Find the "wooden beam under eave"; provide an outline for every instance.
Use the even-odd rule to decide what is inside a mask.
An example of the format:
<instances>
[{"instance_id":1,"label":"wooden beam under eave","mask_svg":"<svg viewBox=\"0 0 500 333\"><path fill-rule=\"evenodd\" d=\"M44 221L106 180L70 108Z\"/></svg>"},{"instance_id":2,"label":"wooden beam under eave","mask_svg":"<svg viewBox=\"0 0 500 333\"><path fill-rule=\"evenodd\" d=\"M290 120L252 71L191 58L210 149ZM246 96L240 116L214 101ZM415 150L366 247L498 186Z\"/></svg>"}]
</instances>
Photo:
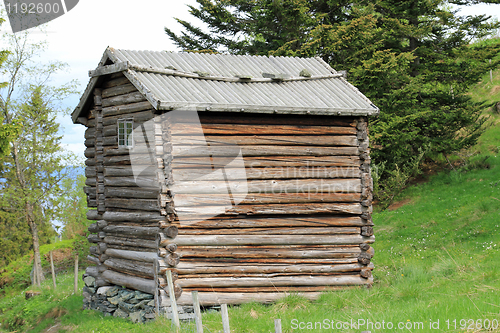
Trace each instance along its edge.
<instances>
[{"instance_id":1,"label":"wooden beam under eave","mask_svg":"<svg viewBox=\"0 0 500 333\"><path fill-rule=\"evenodd\" d=\"M95 77L110 74L124 71L128 69L129 65L128 61L124 61L126 62L119 62L112 65L110 65L98 67L94 70L90 70L89 73L89 77Z\"/></svg>"}]
</instances>

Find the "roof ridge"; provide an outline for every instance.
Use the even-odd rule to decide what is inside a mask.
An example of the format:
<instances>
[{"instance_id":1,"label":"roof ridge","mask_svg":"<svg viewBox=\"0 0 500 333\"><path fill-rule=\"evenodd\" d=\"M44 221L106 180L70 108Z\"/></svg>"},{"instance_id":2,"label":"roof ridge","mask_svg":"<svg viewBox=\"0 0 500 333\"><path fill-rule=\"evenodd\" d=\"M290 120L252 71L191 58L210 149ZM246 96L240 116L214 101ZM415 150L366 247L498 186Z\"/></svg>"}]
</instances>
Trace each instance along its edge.
<instances>
[{"instance_id":1,"label":"roof ridge","mask_svg":"<svg viewBox=\"0 0 500 333\"><path fill-rule=\"evenodd\" d=\"M144 66L136 64L129 64L127 69L139 72L144 72L192 78L210 80L233 82L271 82L278 81L282 82L291 81L295 81L312 80L333 78L342 77L342 74L330 74L293 77L285 78L287 77L282 77L278 74L273 74L278 76L272 77L255 78L244 76L236 76L232 77L224 76L212 76L207 73L187 72L174 69L153 67L154 66Z\"/></svg>"}]
</instances>

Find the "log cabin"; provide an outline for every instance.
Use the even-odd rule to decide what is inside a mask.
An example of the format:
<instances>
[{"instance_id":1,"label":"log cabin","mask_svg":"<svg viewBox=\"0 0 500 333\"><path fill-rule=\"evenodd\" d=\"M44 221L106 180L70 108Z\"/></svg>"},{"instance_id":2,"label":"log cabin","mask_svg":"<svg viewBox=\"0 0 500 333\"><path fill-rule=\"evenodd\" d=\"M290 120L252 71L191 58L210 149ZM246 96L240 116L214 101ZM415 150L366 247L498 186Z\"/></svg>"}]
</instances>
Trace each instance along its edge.
<instances>
[{"instance_id":1,"label":"log cabin","mask_svg":"<svg viewBox=\"0 0 500 333\"><path fill-rule=\"evenodd\" d=\"M89 228L88 240L93 243L88 259L96 265L87 268L85 275L95 277L95 287L116 285L154 295L155 307L161 308L169 305L166 271L172 271L178 304L192 304L190 291L198 291L201 305L238 304L250 301L271 302L290 293L299 293L314 300L321 292L352 286L369 286L373 283L371 259L373 255L372 190L368 133L369 117L378 115L380 110L342 76L320 58L275 57L123 50L107 48L96 69L89 72L90 81L72 115L73 122L85 125L86 192L89 207L88 218L96 221Z\"/></svg>"}]
</instances>

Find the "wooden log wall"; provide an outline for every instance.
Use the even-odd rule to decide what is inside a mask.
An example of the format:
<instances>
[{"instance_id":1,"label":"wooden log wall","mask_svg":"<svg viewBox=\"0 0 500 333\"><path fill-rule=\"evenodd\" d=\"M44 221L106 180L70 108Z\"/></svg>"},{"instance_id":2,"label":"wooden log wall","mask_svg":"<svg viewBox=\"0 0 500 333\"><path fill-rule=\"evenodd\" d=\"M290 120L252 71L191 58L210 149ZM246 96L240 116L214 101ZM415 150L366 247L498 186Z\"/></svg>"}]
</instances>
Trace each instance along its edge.
<instances>
[{"instance_id":1,"label":"wooden log wall","mask_svg":"<svg viewBox=\"0 0 500 333\"><path fill-rule=\"evenodd\" d=\"M216 304L221 301L238 304L255 296L255 300L270 301L287 291L302 292L308 297L315 297L319 292L349 286L372 285L373 229L371 217L372 185L369 156L367 119L363 117L307 117L280 115L239 115L232 113L199 113L204 137L192 116L174 117L171 112L156 116L151 106L121 73L109 75L101 86L94 91L94 105L88 117L85 145L88 206L97 209L89 211L88 218L96 221L90 228L89 242L95 243L88 258L95 266L88 268L87 273L96 277L98 285L117 284L154 294L158 306L168 306L166 271L171 270L174 277L174 290L181 303L192 290L198 290L203 305ZM226 166L234 157L234 151L224 145L235 145L242 152L248 194L237 205L221 206L226 196L213 193L213 189L226 187L226 183L208 173L203 174L203 181L195 180L186 186L195 169L224 170L224 176L238 184L241 170ZM134 127L155 135L135 147L132 155L128 148L118 148L117 120L125 118L134 120ZM140 177L134 177L132 166L144 166ZM209 144L211 154L208 165L203 145Z\"/></svg>"},{"instance_id":2,"label":"wooden log wall","mask_svg":"<svg viewBox=\"0 0 500 333\"><path fill-rule=\"evenodd\" d=\"M86 273L96 277L99 286L111 284L120 285L158 295L157 288L166 287L166 280L158 277L157 270L163 267L157 263L157 240L159 221L165 220L160 214L158 200L160 184L154 169L150 167L145 169L139 178L134 179L132 163L139 165L143 163L150 165L152 161L156 162L156 153L153 148L144 150L140 146L131 154L129 148L118 148L118 119L133 119L135 128L143 125L146 131L152 130L152 120L154 116L152 107L122 73L108 75L99 89L94 89L94 106L88 117L87 129L85 135L87 166L85 171L87 178L85 191L88 199L88 206L98 208L88 212L88 218L97 221L89 227L89 241L95 244L91 247L88 259L97 265L88 268ZM141 139L134 137L134 141Z\"/></svg>"},{"instance_id":3,"label":"wooden log wall","mask_svg":"<svg viewBox=\"0 0 500 333\"><path fill-rule=\"evenodd\" d=\"M237 304L242 293L249 295L268 293L267 299L275 299L276 292L293 291L314 295L319 291L350 285L371 285L373 280L371 276L373 249L370 245L374 241L371 217L372 188L366 117L316 117L209 114L200 113L204 136L200 137L191 116L173 120L164 115L162 125L165 153L163 163L166 177L165 208L164 214L173 214L166 219L179 227L175 237L162 237L159 254L165 257L178 277L176 284L186 292L197 290L206 300L205 305L220 299ZM204 181L184 182L208 165L204 157L203 138L211 148L210 168L223 168L234 153L224 145L238 144L243 154L249 194L239 204L228 207L219 215L224 195L213 194L212 188L224 186L216 176L204 175ZM237 179L239 170L225 168L225 174L231 179ZM194 145L169 145L168 142L186 142Z\"/></svg>"}]
</instances>

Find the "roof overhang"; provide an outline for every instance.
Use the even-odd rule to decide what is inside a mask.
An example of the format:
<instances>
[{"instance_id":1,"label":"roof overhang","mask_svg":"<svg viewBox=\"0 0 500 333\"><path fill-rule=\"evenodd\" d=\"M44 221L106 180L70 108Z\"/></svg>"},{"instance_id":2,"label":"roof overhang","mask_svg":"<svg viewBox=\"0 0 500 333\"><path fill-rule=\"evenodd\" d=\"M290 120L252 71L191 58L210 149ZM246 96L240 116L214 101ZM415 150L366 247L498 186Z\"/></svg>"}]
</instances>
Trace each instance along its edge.
<instances>
[{"instance_id":1,"label":"roof overhang","mask_svg":"<svg viewBox=\"0 0 500 333\"><path fill-rule=\"evenodd\" d=\"M72 113L72 119L74 123L86 124L86 115L91 106L93 99L92 92L100 83L105 75L121 72L150 103L155 110L162 111L178 110L199 111L254 113L327 115L342 116L377 116L380 110L355 88L346 81L345 82L368 102L368 108L359 109L353 108L312 108L306 105L289 107L285 106L213 103L187 102L178 102L163 101L150 90L138 77L138 73L156 74L182 78L188 78L215 81L247 83L259 83L307 81L338 78L343 75L333 71L331 74L315 75L292 77L276 73L262 73L263 78L253 78L244 76L236 77L211 76L204 73L182 71L175 69L146 66L120 60L114 53L114 49L108 46L96 69L89 71L90 80L76 108ZM323 64L329 68L328 64Z\"/></svg>"}]
</instances>

